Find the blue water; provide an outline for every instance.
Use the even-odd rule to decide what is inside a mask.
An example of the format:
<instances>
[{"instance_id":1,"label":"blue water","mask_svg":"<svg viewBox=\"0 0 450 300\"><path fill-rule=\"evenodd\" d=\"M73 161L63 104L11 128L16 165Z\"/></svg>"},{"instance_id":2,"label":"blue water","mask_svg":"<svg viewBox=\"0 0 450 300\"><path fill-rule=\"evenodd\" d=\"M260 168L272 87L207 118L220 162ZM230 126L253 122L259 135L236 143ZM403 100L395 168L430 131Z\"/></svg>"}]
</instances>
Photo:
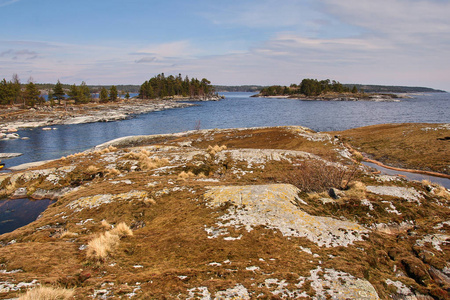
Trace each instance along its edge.
<instances>
[{"instance_id":1,"label":"blue water","mask_svg":"<svg viewBox=\"0 0 450 300\"><path fill-rule=\"evenodd\" d=\"M38 217L40 213L44 211L50 204L54 203L54 201L46 199L34 201L30 200L26 198L21 199L7 200L0 200L0 234L8 232L25 225L33 221Z\"/></svg>"},{"instance_id":2,"label":"blue water","mask_svg":"<svg viewBox=\"0 0 450 300\"><path fill-rule=\"evenodd\" d=\"M44 131L40 128L28 130L21 130L17 133L22 137L29 137L29 140L12 140L0 141L0 152L19 152L25 154L20 157L4 160L8 167L28 162L59 158L66 155L82 151L104 142L120 137L132 135L142 135L179 132L194 129L200 120L201 129L297 125L305 126L317 131L345 130L351 128L375 124L388 123L420 122L433 123L450 123L450 93L434 93L415 96L411 99L403 99L399 102L339 101L306 101L287 99L250 98L251 93L223 93L227 98L217 102L196 102L197 106L149 113L137 116L131 119L113 122L107 122L72 125L61 125L53 126L56 130Z\"/></svg>"}]
</instances>

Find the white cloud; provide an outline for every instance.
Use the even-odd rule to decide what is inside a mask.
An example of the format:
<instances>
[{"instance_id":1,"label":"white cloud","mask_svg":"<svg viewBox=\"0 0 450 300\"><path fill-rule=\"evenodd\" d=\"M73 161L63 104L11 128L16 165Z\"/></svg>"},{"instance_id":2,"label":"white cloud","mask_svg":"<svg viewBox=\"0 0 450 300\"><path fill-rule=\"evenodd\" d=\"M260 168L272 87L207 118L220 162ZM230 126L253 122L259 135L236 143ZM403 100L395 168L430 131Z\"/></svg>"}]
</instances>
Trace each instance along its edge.
<instances>
[{"instance_id":1,"label":"white cloud","mask_svg":"<svg viewBox=\"0 0 450 300\"><path fill-rule=\"evenodd\" d=\"M20 1L21 0L0 0L0 7L6 6Z\"/></svg>"},{"instance_id":2,"label":"white cloud","mask_svg":"<svg viewBox=\"0 0 450 300\"><path fill-rule=\"evenodd\" d=\"M133 53L137 55L141 53L146 56L151 55L157 58L172 57L188 57L197 54L198 50L193 47L189 41L175 41L173 42L150 45L143 48Z\"/></svg>"}]
</instances>

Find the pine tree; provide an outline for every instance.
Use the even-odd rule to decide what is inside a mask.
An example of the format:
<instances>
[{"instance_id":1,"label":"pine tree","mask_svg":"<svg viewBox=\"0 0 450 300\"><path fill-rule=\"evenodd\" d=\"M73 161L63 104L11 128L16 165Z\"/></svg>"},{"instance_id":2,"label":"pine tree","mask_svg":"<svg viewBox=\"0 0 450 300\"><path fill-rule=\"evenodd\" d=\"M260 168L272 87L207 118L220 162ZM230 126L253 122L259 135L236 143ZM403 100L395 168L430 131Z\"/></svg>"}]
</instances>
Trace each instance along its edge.
<instances>
[{"instance_id":1,"label":"pine tree","mask_svg":"<svg viewBox=\"0 0 450 300\"><path fill-rule=\"evenodd\" d=\"M26 86L25 91L25 100L27 105L32 107L36 106L35 105L39 100L40 92L36 86L31 80Z\"/></svg>"},{"instance_id":2,"label":"pine tree","mask_svg":"<svg viewBox=\"0 0 450 300\"><path fill-rule=\"evenodd\" d=\"M107 102L108 102L108 92L106 88L104 87L103 86L100 92L100 102L104 103Z\"/></svg>"},{"instance_id":3,"label":"pine tree","mask_svg":"<svg viewBox=\"0 0 450 300\"><path fill-rule=\"evenodd\" d=\"M58 81L54 87L53 90L53 97L59 101L65 99L65 93L63 89L62 85L59 80Z\"/></svg>"},{"instance_id":4,"label":"pine tree","mask_svg":"<svg viewBox=\"0 0 450 300\"><path fill-rule=\"evenodd\" d=\"M109 92L110 101L116 101L118 96L118 92L116 87L113 85L112 85Z\"/></svg>"}]
</instances>

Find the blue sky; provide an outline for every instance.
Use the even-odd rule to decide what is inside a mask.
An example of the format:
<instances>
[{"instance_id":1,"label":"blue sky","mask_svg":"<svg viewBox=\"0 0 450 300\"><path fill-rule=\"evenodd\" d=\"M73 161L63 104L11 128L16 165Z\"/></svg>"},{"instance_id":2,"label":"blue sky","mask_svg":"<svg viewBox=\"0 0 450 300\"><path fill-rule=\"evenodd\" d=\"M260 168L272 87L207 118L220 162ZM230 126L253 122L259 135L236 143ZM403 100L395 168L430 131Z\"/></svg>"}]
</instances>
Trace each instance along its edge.
<instances>
[{"instance_id":1,"label":"blue sky","mask_svg":"<svg viewBox=\"0 0 450 300\"><path fill-rule=\"evenodd\" d=\"M9 80L16 72L24 83L31 77L35 82L55 82L59 79L62 83L79 84L84 81L88 84L140 84L158 73L187 75L200 78L206 77L216 84L233 85L256 84L265 85L298 83L302 78L334 79L344 83L356 83L421 86L450 90L450 0L238 0L217 1L195 0L191 1L115 0L104 1L66 0L0 0L0 77Z\"/></svg>"}]
</instances>

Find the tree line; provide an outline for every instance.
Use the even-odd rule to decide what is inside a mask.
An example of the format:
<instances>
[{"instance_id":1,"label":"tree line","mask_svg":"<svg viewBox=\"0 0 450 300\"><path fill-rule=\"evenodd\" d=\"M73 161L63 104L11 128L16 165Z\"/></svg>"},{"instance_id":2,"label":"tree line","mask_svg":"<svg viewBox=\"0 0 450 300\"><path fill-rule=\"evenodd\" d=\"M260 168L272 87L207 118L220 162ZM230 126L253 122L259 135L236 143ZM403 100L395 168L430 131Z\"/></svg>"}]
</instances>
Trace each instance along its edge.
<instances>
[{"instance_id":1,"label":"tree line","mask_svg":"<svg viewBox=\"0 0 450 300\"><path fill-rule=\"evenodd\" d=\"M260 91L260 96L268 96L291 95L296 95L301 94L305 96L318 96L329 92L344 93L359 93L355 85L352 89L334 80L330 80L328 79L320 81L316 79L303 79L300 84L291 84L289 87L285 86L281 86L277 85L264 88Z\"/></svg>"},{"instance_id":2,"label":"tree line","mask_svg":"<svg viewBox=\"0 0 450 300\"><path fill-rule=\"evenodd\" d=\"M27 84L21 84L18 76L14 74L12 79L8 81L4 78L0 83L0 105L15 105L19 104L25 106L33 107L37 105L43 105L46 101L38 87L42 85L35 84L31 78L29 79ZM50 88L48 88L48 103L52 106L56 104L61 104L61 101L71 100L76 104L84 104L94 101L93 91L88 87L84 81L78 87L75 83L67 88L65 88L58 79L57 83ZM111 101L116 101L118 98L118 89L113 85L108 90L103 86L99 92L99 100L103 103ZM124 98L130 98L128 91Z\"/></svg>"},{"instance_id":3,"label":"tree line","mask_svg":"<svg viewBox=\"0 0 450 300\"><path fill-rule=\"evenodd\" d=\"M166 77L163 72L144 82L141 86L139 92L139 97L143 99L163 98L168 97L179 96L195 98L198 97L208 97L214 93L214 87L212 86L210 81L204 78L201 81L196 78L191 79L187 76L183 79L180 73L176 78L172 75Z\"/></svg>"}]
</instances>

